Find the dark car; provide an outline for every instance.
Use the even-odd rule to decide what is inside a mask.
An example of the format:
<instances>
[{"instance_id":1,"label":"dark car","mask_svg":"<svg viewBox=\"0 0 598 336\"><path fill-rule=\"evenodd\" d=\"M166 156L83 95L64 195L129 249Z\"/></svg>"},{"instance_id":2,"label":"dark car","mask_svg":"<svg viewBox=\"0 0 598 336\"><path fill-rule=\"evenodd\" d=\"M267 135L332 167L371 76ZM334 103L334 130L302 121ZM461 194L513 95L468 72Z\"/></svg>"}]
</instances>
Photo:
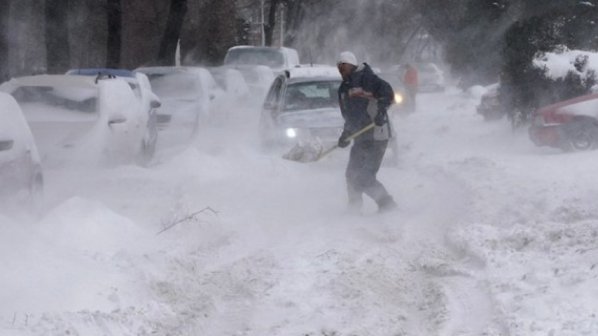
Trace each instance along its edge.
<instances>
[{"instance_id":1,"label":"dark car","mask_svg":"<svg viewBox=\"0 0 598 336\"><path fill-rule=\"evenodd\" d=\"M499 98L499 83L495 83L487 87L487 91L481 96L480 104L476 107L477 113L483 116L484 120L489 121L501 119L506 113L505 109L501 106Z\"/></svg>"},{"instance_id":2,"label":"dark car","mask_svg":"<svg viewBox=\"0 0 598 336\"><path fill-rule=\"evenodd\" d=\"M598 144L598 93L590 94L559 102L539 109L534 112L533 117L532 124L529 128L529 138L538 146L547 146L561 149L567 151L578 151L591 150L596 148Z\"/></svg>"}]
</instances>

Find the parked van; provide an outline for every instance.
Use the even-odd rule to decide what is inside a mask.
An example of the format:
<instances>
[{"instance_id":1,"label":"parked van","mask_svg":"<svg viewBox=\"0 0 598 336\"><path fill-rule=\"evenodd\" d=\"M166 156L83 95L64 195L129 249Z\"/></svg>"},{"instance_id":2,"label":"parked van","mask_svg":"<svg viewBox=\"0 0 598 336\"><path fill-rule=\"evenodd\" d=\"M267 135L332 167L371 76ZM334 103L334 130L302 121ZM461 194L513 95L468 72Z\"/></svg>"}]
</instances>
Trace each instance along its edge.
<instances>
[{"instance_id":1,"label":"parked van","mask_svg":"<svg viewBox=\"0 0 598 336\"><path fill-rule=\"evenodd\" d=\"M291 68L299 64L299 58L297 50L292 48L282 47L279 48L275 47L240 46L236 46L229 49L226 54L224 61L224 66L254 66L261 65L269 67L276 73L281 72L286 69Z\"/></svg>"}]
</instances>

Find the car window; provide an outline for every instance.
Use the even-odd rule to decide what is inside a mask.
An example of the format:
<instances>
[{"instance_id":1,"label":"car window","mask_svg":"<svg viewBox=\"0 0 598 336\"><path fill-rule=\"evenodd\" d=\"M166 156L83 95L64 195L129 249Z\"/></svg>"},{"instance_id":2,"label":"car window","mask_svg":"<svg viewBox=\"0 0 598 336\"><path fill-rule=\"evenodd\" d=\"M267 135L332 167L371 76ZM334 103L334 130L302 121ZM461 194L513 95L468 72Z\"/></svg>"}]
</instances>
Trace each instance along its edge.
<instances>
[{"instance_id":1,"label":"car window","mask_svg":"<svg viewBox=\"0 0 598 336\"><path fill-rule=\"evenodd\" d=\"M340 85L340 81L330 81L322 82L318 82L296 83L288 86L285 94L284 107L284 111L293 111L310 109L338 107L338 97L337 92Z\"/></svg>"},{"instance_id":2,"label":"car window","mask_svg":"<svg viewBox=\"0 0 598 336\"><path fill-rule=\"evenodd\" d=\"M20 104L29 104L44 105L74 112L79 112L88 114L97 112L97 90L93 89L79 88L57 88L41 86L23 86L17 88L12 94L16 101Z\"/></svg>"},{"instance_id":3,"label":"car window","mask_svg":"<svg viewBox=\"0 0 598 336\"><path fill-rule=\"evenodd\" d=\"M160 98L167 99L198 99L200 90L196 76L192 74L182 73L172 73L170 74L150 74L148 75L152 89Z\"/></svg>"}]
</instances>

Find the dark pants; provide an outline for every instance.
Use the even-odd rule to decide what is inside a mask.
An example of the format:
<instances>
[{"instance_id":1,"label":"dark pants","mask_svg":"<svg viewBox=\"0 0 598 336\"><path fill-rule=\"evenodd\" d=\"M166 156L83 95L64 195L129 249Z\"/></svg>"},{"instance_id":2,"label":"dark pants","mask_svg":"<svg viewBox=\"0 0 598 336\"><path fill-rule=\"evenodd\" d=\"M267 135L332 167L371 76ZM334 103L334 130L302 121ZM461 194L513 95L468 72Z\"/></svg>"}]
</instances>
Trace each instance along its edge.
<instances>
[{"instance_id":1,"label":"dark pants","mask_svg":"<svg viewBox=\"0 0 598 336\"><path fill-rule=\"evenodd\" d=\"M349 161L346 171L346 176L349 202L350 206L360 207L362 204L362 194L364 193L370 197L380 206L390 202L394 202L392 198L382 184L377 180L376 175L381 165L388 142L388 141L363 140L361 141L356 141L351 148Z\"/></svg>"}]
</instances>

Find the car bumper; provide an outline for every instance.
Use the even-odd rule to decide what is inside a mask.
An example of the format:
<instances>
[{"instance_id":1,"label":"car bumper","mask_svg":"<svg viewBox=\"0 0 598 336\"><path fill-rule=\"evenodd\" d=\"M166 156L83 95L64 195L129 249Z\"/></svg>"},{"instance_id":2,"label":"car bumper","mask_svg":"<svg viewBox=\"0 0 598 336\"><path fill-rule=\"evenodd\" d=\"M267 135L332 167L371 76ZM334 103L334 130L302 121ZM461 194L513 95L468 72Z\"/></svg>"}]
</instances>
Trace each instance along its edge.
<instances>
[{"instance_id":1,"label":"car bumper","mask_svg":"<svg viewBox=\"0 0 598 336\"><path fill-rule=\"evenodd\" d=\"M477 109L477 113L481 115L482 115L485 120L496 120L500 119L504 116L505 112L499 107L501 106L478 106Z\"/></svg>"},{"instance_id":2,"label":"car bumper","mask_svg":"<svg viewBox=\"0 0 598 336\"><path fill-rule=\"evenodd\" d=\"M342 132L342 127L305 128L282 127L272 130L266 140L267 142L274 143L285 146L292 145L301 142L308 142L315 141L325 145L336 143Z\"/></svg>"},{"instance_id":3,"label":"car bumper","mask_svg":"<svg viewBox=\"0 0 598 336\"><path fill-rule=\"evenodd\" d=\"M557 148L561 147L563 137L561 129L561 125L548 125L542 126L532 125L528 130L529 137L533 143L537 146L545 146Z\"/></svg>"}]
</instances>

